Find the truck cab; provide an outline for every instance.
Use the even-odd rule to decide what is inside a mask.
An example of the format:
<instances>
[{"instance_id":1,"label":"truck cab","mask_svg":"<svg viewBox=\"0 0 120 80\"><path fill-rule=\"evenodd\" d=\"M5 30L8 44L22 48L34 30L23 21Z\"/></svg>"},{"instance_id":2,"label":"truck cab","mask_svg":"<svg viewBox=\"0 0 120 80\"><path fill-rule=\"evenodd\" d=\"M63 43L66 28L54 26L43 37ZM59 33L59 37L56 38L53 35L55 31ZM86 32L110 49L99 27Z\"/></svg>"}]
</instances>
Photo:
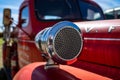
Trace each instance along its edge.
<instances>
[{"instance_id":1,"label":"truck cab","mask_svg":"<svg viewBox=\"0 0 120 80\"><path fill-rule=\"evenodd\" d=\"M99 5L94 2L95 1L87 0L43 0L45 1L39 0L25 0L21 5L19 11L19 18L17 26L16 26L11 35L11 40L4 43L3 48L4 61L5 69L7 66L7 71L9 70L10 79L15 78L12 80L66 80L73 80L71 79L80 80L81 78L85 79L87 77L85 76L83 77L79 75L80 73L90 75L87 79L91 79L89 78L92 77L92 79L108 79L108 80L115 77L115 75L111 73L112 77L107 74L103 74L107 71L112 73L116 73L116 70L119 71L120 65L119 63L120 59L119 51L120 45L120 27L119 20L104 20L104 15L102 10ZM86 70L90 71L90 73L85 71L81 72L82 68ZM54 75L59 76L59 74L61 78L54 77ZM97 72L97 67L101 68L100 69L99 68ZM47 62L48 63L43 63L43 62ZM65 76L63 75L67 75L67 77ZM54 74L51 73L54 72ZM8 55L5 54L10 54ZM64 65L69 65L67 66Z\"/></svg>"},{"instance_id":2,"label":"truck cab","mask_svg":"<svg viewBox=\"0 0 120 80\"><path fill-rule=\"evenodd\" d=\"M33 0L25 0L22 4L20 8L19 19L18 27L23 30L19 30L18 33L18 49L19 61L20 67L22 67L27 64L32 62L42 60L41 56L40 58L40 53L36 48L34 44L34 40L35 36L39 31L45 29L43 28L54 26L52 25L60 21L67 20L79 22L78 21L95 20L103 20L104 18L103 13L101 9L97 4L92 1L80 0L76 0L72 1L68 0L57 0L59 1L51 0L47 1ZM25 23L22 23L20 22L24 20L25 20ZM36 55L33 54L35 53ZM39 59L38 57L39 55ZM45 4L47 5L44 5Z\"/></svg>"}]
</instances>

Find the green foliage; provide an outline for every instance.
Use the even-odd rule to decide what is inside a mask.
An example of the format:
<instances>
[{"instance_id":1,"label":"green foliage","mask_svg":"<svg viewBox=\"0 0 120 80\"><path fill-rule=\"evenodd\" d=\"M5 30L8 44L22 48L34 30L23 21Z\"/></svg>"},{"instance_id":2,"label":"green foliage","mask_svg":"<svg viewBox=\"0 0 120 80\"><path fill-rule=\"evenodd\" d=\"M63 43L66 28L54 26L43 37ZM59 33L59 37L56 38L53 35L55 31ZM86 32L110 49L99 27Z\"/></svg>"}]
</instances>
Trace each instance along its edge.
<instances>
[{"instance_id":1,"label":"green foliage","mask_svg":"<svg viewBox=\"0 0 120 80\"><path fill-rule=\"evenodd\" d=\"M0 48L3 43L4 42L2 38L0 38Z\"/></svg>"},{"instance_id":2,"label":"green foliage","mask_svg":"<svg viewBox=\"0 0 120 80\"><path fill-rule=\"evenodd\" d=\"M3 42L4 42L2 38L0 38L0 69L2 66L2 46Z\"/></svg>"}]
</instances>

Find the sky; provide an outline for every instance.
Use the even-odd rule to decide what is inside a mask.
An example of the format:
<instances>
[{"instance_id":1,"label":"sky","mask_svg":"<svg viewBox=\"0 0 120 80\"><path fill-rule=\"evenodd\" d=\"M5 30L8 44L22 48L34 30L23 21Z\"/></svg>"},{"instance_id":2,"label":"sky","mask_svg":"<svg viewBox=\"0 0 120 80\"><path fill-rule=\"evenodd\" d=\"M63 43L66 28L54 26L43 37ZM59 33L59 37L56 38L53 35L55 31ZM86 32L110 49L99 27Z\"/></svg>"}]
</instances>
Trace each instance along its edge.
<instances>
[{"instance_id":1,"label":"sky","mask_svg":"<svg viewBox=\"0 0 120 80\"><path fill-rule=\"evenodd\" d=\"M20 5L24 0L0 0L0 32L4 31L3 30L2 26L3 26L2 22L3 24L3 10L4 8L8 8L12 9L12 15L11 13L12 19L13 17L16 22L18 21L18 13Z\"/></svg>"},{"instance_id":2,"label":"sky","mask_svg":"<svg viewBox=\"0 0 120 80\"><path fill-rule=\"evenodd\" d=\"M104 10L110 9L111 8L120 7L120 0L92 0L98 3L102 8Z\"/></svg>"},{"instance_id":3,"label":"sky","mask_svg":"<svg viewBox=\"0 0 120 80\"><path fill-rule=\"evenodd\" d=\"M6 8L11 8L12 10L12 19L13 17L15 21L18 21L18 13L20 5L24 0L0 0L0 32L3 31L1 27L2 26L3 26L2 22L4 21L2 21L3 17L3 9ZM104 10L105 10L112 8L119 7L120 5L120 0L92 0L99 4L102 8Z\"/></svg>"}]
</instances>

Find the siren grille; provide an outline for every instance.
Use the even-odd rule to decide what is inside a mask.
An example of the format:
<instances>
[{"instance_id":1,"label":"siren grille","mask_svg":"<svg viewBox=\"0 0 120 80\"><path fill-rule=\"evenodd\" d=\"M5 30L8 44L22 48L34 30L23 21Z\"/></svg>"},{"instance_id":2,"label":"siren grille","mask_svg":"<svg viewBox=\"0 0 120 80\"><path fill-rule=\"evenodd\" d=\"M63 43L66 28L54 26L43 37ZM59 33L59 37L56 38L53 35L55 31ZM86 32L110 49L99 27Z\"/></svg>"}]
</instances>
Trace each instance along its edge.
<instances>
[{"instance_id":1,"label":"siren grille","mask_svg":"<svg viewBox=\"0 0 120 80\"><path fill-rule=\"evenodd\" d=\"M82 46L82 38L80 34L76 29L70 27L67 27L63 28L57 32L57 33L54 40L54 49L56 53L59 57L60 58L65 60L69 60L77 57L78 56Z\"/></svg>"},{"instance_id":2,"label":"siren grille","mask_svg":"<svg viewBox=\"0 0 120 80\"><path fill-rule=\"evenodd\" d=\"M37 34L35 38L36 44L36 45L40 50L42 54L44 54L46 59L51 60L51 59L56 62L60 64L71 64L77 60L77 58L80 54L83 46L83 42L81 29L76 25L74 23L67 21L63 21L59 22L52 26L53 27L46 28L42 30Z\"/></svg>"}]
</instances>

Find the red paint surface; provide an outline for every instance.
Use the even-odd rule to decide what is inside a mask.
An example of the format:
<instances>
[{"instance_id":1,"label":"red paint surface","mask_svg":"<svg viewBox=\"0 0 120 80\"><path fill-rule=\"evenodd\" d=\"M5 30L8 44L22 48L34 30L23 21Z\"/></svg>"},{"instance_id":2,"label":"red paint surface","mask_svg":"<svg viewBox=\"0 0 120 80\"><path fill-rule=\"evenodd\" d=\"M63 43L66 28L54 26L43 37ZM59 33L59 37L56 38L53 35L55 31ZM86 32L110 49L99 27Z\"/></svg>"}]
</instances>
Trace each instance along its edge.
<instances>
[{"instance_id":1,"label":"red paint surface","mask_svg":"<svg viewBox=\"0 0 120 80\"><path fill-rule=\"evenodd\" d=\"M53 68L46 70L44 70L44 66L42 66L46 63L42 63L38 62L39 63L35 63L28 65L20 70L16 75L13 80L111 80L110 78L103 76L99 75L95 73L84 70L83 70L79 68L74 67L65 65L60 65L60 68Z\"/></svg>"},{"instance_id":2,"label":"red paint surface","mask_svg":"<svg viewBox=\"0 0 120 80\"><path fill-rule=\"evenodd\" d=\"M120 68L120 40L120 20L103 20L101 21L94 21L84 22L80 22L76 23L79 27L82 30L84 43L82 52L80 56L79 55L79 60L85 60L83 61L93 62L98 64L111 66L118 67ZM88 28L92 27L94 28L87 33L85 30L86 26ZM112 32L108 32L108 30L109 30L112 25L115 28L110 31Z\"/></svg>"}]
</instances>

